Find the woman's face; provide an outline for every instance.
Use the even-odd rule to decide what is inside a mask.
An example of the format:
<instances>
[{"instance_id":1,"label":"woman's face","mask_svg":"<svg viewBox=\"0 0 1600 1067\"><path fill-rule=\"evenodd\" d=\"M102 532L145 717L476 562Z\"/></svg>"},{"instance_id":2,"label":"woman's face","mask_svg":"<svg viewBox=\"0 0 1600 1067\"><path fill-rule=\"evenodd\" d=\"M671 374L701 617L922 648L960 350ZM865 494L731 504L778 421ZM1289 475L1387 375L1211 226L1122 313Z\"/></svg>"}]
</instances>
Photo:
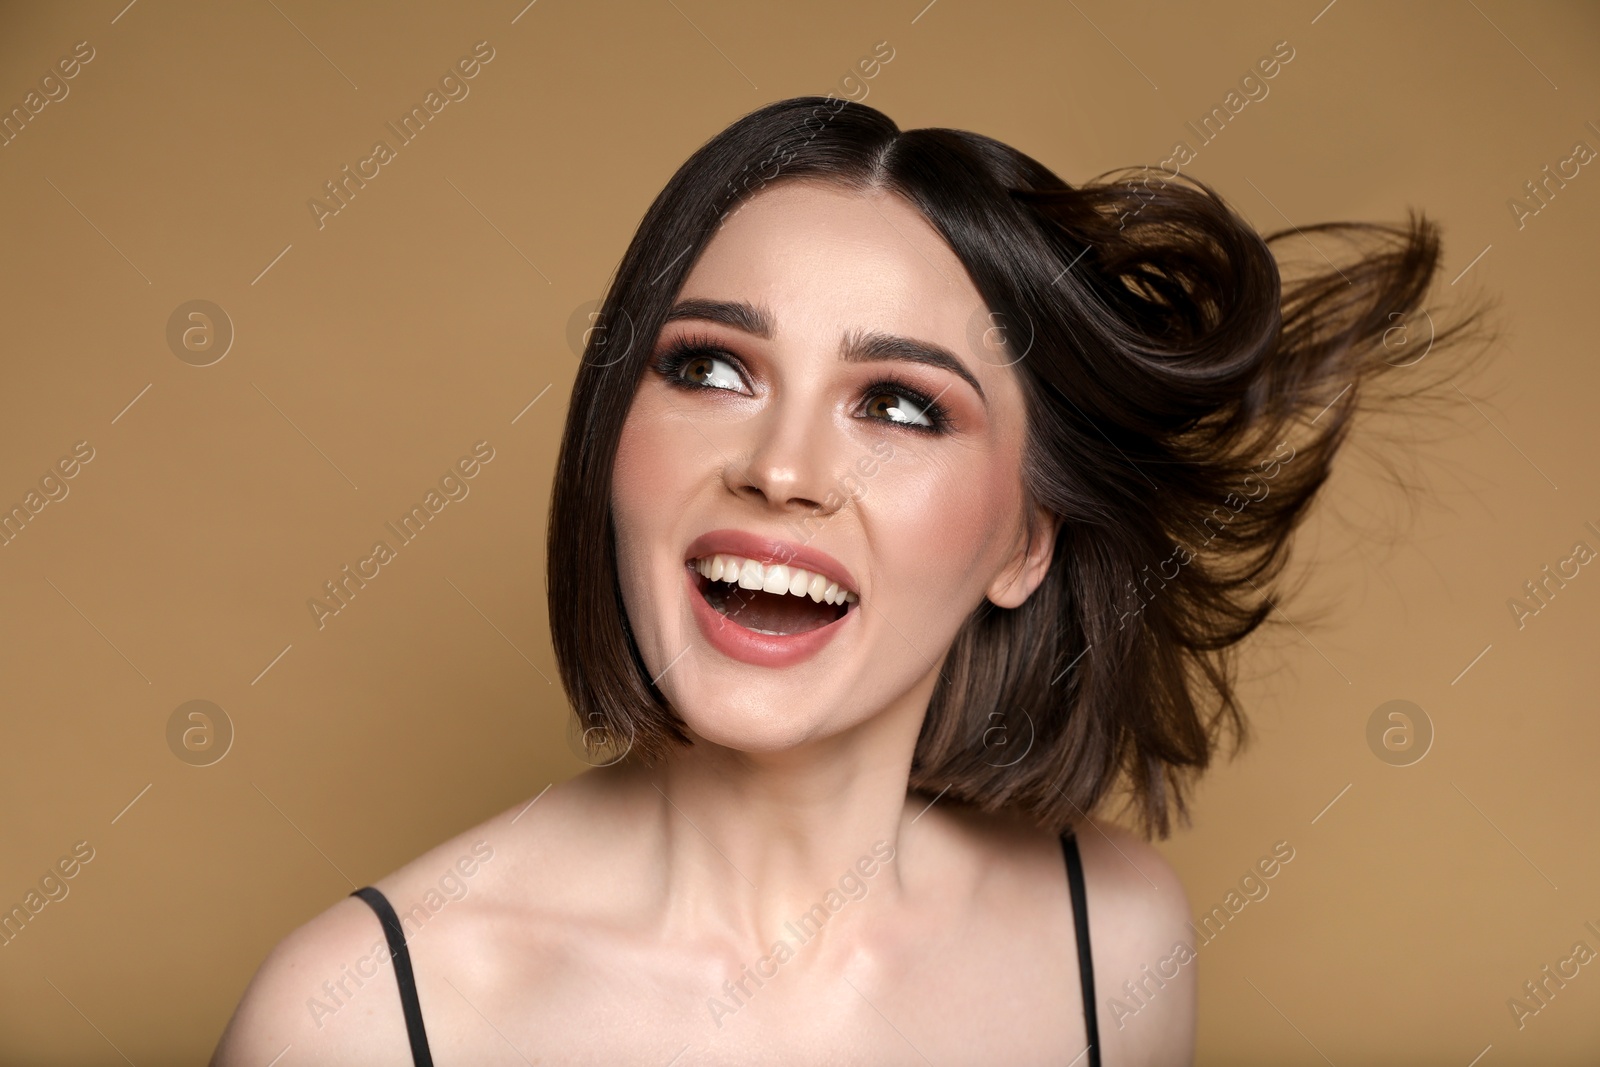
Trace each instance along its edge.
<instances>
[{"instance_id":1,"label":"woman's face","mask_svg":"<svg viewBox=\"0 0 1600 1067\"><path fill-rule=\"evenodd\" d=\"M1053 529L1027 554L1020 465L1025 426L1022 396L1008 356L991 341L974 343L984 304L958 259L914 206L894 194L866 194L810 179L766 187L726 221L689 274L643 374L619 442L612 501L621 588L630 624L650 674L695 735L736 750L767 753L838 734L897 707L919 720L953 636L985 596L1006 608L1020 604L1044 576Z\"/></svg>"}]
</instances>

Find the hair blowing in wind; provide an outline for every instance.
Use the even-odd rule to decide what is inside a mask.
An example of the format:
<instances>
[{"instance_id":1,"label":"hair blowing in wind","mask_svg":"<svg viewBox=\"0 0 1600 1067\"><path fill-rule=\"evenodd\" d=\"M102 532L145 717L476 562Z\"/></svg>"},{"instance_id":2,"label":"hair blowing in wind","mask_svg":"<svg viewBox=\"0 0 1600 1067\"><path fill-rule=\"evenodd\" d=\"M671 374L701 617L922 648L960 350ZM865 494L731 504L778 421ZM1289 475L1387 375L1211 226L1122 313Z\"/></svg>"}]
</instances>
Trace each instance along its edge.
<instances>
[{"instance_id":1,"label":"hair blowing in wind","mask_svg":"<svg viewBox=\"0 0 1600 1067\"><path fill-rule=\"evenodd\" d=\"M876 108L809 96L770 104L736 121L689 157L651 206L623 257L598 317L615 335L623 322L636 341L620 356L595 332L574 383L550 513L547 583L553 639L565 686L581 723L652 761L687 740L679 719L646 673L620 603L608 495L617 441L648 350L687 274L723 219L769 184L802 178L897 194L913 204L952 247L1003 333L1011 368L1023 389L1028 423L1021 476L1026 497L1060 520L1048 576L1024 604L1008 610L984 601L961 628L943 663L913 759L910 785L991 811L1013 811L1058 830L1121 789L1142 829L1164 837L1184 810L1187 785L1228 739L1246 736L1232 668L1237 646L1267 618L1292 540L1361 409L1381 398L1426 401L1428 373L1482 317L1477 311L1436 332L1425 372L1383 346L1385 333L1423 309L1442 257L1438 227L1414 212L1405 224L1338 222L1260 235L1205 184L1186 177L1133 181L1115 171L1074 187L1022 152L981 134L942 128L902 130ZM1321 266L1286 276L1279 259L1286 242L1311 240ZM1021 756L1007 755L991 742L997 720L1029 742Z\"/></svg>"}]
</instances>

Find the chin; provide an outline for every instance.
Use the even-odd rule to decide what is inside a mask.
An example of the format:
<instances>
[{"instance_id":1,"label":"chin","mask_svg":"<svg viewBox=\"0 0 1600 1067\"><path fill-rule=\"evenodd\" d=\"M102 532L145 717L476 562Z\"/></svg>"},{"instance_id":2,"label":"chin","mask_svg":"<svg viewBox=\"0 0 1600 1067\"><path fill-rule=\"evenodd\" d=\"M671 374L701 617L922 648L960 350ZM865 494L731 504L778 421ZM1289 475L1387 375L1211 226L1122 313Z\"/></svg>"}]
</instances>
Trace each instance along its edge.
<instances>
[{"instance_id":1,"label":"chin","mask_svg":"<svg viewBox=\"0 0 1600 1067\"><path fill-rule=\"evenodd\" d=\"M847 730L857 723L835 721L822 710L833 702L819 699L814 690L802 700L787 692L763 692L751 685L742 700L730 701L698 695L668 693L673 705L697 743L703 742L738 752L754 754L768 754L788 751Z\"/></svg>"}]
</instances>

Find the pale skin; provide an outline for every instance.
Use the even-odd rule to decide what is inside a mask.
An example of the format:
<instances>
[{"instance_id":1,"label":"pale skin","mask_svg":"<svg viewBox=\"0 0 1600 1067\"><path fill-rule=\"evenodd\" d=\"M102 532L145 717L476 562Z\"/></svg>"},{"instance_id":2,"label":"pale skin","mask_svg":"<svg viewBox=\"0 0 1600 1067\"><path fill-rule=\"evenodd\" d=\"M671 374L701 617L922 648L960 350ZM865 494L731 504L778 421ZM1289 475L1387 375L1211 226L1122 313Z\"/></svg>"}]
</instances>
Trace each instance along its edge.
<instances>
[{"instance_id":1,"label":"pale skin","mask_svg":"<svg viewBox=\"0 0 1600 1067\"><path fill-rule=\"evenodd\" d=\"M806 180L772 184L725 221L684 283L678 298L747 303L770 320L767 338L716 321L670 321L656 347L692 333L726 351L678 372L705 385L689 390L646 368L620 441L612 500L625 605L644 660L696 741L653 768L625 763L586 772L481 824L374 883L403 914L481 841L494 852L409 939L431 1051L437 1064L1071 1064L1086 1048L1068 884L1058 838L1018 818L981 814L906 788L915 741L946 650L965 617L986 597L1000 607L1020 606L1044 578L1056 527L1046 514L1025 508L1019 471L1025 418L1016 370L1000 349L974 350L968 325L983 303L960 262L918 210L899 197ZM289 935L269 955L246 992L212 1062L262 1067L290 1045L282 1063L410 1063L393 966L372 955L382 930L366 903L346 898ZM1192 1062L1196 962L1184 963L1135 1016L1117 1019L1108 1001L1191 938L1185 889L1156 848L1112 824L1086 818L1076 825L1086 876L1103 1062L1109 1067ZM811 515L812 544L845 563L859 584L859 612L816 657L779 670L736 661L705 642L684 600L684 549L697 534L727 526L790 540L801 517ZM838 352L852 330L903 336L948 349L982 390L949 369L900 361L844 362ZM806 913L865 859L846 900L804 944L784 926ZM905 393L874 386L888 376L939 403L951 420L946 434L919 434L927 410ZM881 455L893 451L853 497L839 488L862 455ZM777 940L799 947L776 962Z\"/></svg>"}]
</instances>

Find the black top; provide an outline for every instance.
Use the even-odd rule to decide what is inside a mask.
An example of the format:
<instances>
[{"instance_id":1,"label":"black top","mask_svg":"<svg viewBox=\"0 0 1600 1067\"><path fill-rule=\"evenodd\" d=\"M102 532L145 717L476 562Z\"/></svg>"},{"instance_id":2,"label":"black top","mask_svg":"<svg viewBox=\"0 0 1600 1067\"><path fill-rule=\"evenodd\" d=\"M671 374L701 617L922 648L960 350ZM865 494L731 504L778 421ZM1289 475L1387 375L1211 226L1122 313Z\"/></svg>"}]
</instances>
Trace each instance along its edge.
<instances>
[{"instance_id":1,"label":"black top","mask_svg":"<svg viewBox=\"0 0 1600 1067\"><path fill-rule=\"evenodd\" d=\"M396 975L414 1063L418 1067L433 1067L404 932L396 914L384 895L376 888L368 886L355 891L352 895L361 897L377 913L387 940Z\"/></svg>"},{"instance_id":2,"label":"black top","mask_svg":"<svg viewBox=\"0 0 1600 1067\"><path fill-rule=\"evenodd\" d=\"M1088 1053L1088 1067L1102 1067L1096 1010L1092 960L1084 879L1080 855L1074 833L1068 831L1061 836L1068 876L1070 894L1074 916L1075 934Z\"/></svg>"},{"instance_id":3,"label":"black top","mask_svg":"<svg viewBox=\"0 0 1600 1067\"><path fill-rule=\"evenodd\" d=\"M403 929L391 905L379 890L369 886L357 890L351 895L360 897L376 912L385 933L394 967L414 1063L418 1067L432 1067L432 1061ZM1088 1067L1101 1067L1086 898L1081 860L1074 834L1069 830L1061 836L1075 926L1075 935L1088 1049Z\"/></svg>"}]
</instances>

